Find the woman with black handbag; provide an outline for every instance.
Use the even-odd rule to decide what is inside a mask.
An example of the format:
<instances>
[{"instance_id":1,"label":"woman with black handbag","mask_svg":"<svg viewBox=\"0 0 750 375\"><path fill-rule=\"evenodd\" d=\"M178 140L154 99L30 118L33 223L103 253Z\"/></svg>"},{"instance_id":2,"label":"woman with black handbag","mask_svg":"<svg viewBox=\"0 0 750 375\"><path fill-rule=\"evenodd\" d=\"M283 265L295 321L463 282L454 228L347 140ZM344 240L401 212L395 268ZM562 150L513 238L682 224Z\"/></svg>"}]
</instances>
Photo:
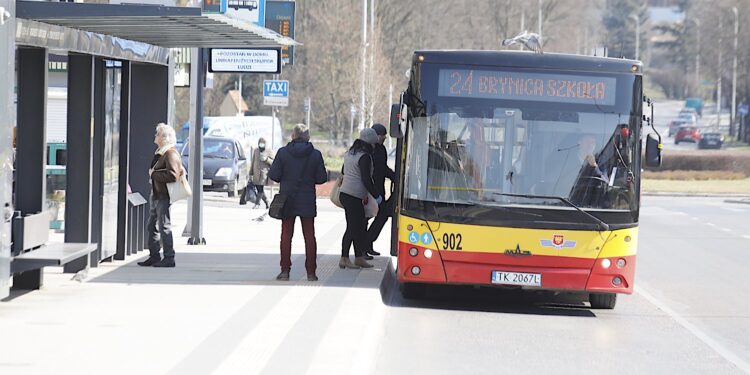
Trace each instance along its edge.
<instances>
[{"instance_id":1,"label":"woman with black handbag","mask_svg":"<svg viewBox=\"0 0 750 375\"><path fill-rule=\"evenodd\" d=\"M300 217L305 243L307 280L317 282L316 269L317 246L315 237L314 220L317 214L315 185L327 182L327 174L322 155L309 141L309 128L303 124L297 124L293 130L291 142L279 149L268 173L268 178L280 184L280 191L273 199L269 212L269 216L282 220L282 226L280 246L280 263L281 271L276 280L289 280L291 267L291 245L296 217Z\"/></svg>"}]
</instances>

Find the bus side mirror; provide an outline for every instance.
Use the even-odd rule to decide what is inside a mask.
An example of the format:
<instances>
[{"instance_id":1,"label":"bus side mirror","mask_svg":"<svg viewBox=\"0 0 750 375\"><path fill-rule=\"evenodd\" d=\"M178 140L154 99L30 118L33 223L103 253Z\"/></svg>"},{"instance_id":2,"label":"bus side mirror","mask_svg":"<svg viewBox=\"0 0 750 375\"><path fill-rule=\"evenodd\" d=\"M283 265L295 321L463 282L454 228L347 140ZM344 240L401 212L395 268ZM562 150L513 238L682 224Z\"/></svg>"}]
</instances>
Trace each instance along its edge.
<instances>
[{"instance_id":1,"label":"bus side mirror","mask_svg":"<svg viewBox=\"0 0 750 375\"><path fill-rule=\"evenodd\" d=\"M645 149L646 166L651 167L660 167L662 160L661 149L662 151L662 145L659 139L658 139L652 134L648 134L646 140L646 151Z\"/></svg>"}]
</instances>

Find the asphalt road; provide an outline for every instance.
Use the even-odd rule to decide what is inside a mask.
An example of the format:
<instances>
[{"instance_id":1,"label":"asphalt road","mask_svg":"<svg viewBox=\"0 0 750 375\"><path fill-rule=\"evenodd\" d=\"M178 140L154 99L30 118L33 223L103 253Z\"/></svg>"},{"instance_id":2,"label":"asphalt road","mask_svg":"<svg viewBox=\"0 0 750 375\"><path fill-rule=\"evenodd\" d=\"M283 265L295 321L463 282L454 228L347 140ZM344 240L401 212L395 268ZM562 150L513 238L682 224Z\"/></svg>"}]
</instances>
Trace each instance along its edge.
<instances>
[{"instance_id":1,"label":"asphalt road","mask_svg":"<svg viewBox=\"0 0 750 375\"><path fill-rule=\"evenodd\" d=\"M381 344L381 361L376 373L494 373L512 371L524 373L575 373L592 371L606 373L750 373L750 282L745 276L750 268L750 258L746 255L750 247L750 205L726 203L723 199L704 198L644 197L643 203L635 294L620 297L615 310L591 310L577 297L458 288L434 288L426 301L403 300L398 292L390 291L383 297L389 307L384 316L384 338Z\"/></svg>"},{"instance_id":2,"label":"asphalt road","mask_svg":"<svg viewBox=\"0 0 750 375\"><path fill-rule=\"evenodd\" d=\"M44 290L15 294L0 307L0 374L389 374L606 373L750 374L750 256L750 204L730 203L718 198L643 197L635 294L620 297L614 310L591 310L581 296L452 287L431 288L426 300L403 300L394 281L390 256L378 257L370 270L342 270L337 267L344 224L342 211L326 200L319 200L316 227L319 282L306 282L301 232L294 237L292 281L276 282L280 225L275 219L256 220L262 213L221 195L208 193L205 213L206 246L186 246L184 238L176 237L177 269L138 268L135 262L146 258L144 253L90 269L83 283L54 267L47 268ZM186 206L182 201L171 210L176 233L184 226ZM387 250L387 236L382 235L375 247Z\"/></svg>"},{"instance_id":3,"label":"asphalt road","mask_svg":"<svg viewBox=\"0 0 750 375\"><path fill-rule=\"evenodd\" d=\"M654 124L657 130L663 137L662 142L666 150L697 150L697 143L684 142L674 145L674 136L668 136L668 125L672 120L677 118L680 111L684 106L684 101L670 100L663 100L654 103ZM704 115L698 119L698 127L701 132L716 131L720 131L726 133L728 129L729 117L729 113L722 113L721 118L722 127L718 128L715 126L717 117L715 107L704 106ZM646 129L646 133L651 133L651 129ZM648 107L644 107L644 111L649 111ZM650 112L645 112L646 115L650 115Z\"/></svg>"}]
</instances>

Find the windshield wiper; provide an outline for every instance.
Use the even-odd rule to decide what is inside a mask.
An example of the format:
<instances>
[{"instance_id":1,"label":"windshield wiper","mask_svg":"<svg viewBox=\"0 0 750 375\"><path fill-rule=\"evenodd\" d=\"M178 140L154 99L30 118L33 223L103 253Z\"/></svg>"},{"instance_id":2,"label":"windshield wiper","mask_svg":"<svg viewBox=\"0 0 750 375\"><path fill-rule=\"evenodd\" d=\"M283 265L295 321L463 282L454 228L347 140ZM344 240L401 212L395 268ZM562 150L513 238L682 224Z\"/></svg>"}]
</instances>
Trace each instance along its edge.
<instances>
[{"instance_id":1,"label":"windshield wiper","mask_svg":"<svg viewBox=\"0 0 750 375\"><path fill-rule=\"evenodd\" d=\"M556 196L549 196L531 195L523 194L503 193L493 192L492 195L497 195L513 197L535 199L552 199L560 201L585 215L594 221L600 231L609 231L609 225L603 221L591 214L587 212L567 199L562 197Z\"/></svg>"}]
</instances>

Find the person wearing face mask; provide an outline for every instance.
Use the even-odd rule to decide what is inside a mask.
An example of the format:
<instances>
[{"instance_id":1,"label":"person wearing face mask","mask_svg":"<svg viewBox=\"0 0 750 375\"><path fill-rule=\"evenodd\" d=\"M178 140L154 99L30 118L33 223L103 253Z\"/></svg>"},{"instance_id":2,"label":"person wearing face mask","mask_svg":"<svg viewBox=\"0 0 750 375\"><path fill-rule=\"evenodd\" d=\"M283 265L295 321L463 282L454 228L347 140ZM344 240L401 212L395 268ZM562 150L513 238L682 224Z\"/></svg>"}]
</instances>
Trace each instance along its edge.
<instances>
[{"instance_id":1,"label":"person wearing face mask","mask_svg":"<svg viewBox=\"0 0 750 375\"><path fill-rule=\"evenodd\" d=\"M274 159L272 149L268 147L264 138L259 138L258 146L253 153L251 171L251 187L249 185L248 188L253 188L257 191L256 197L253 208L256 209L260 207L260 201L262 200L267 210L269 207L269 203L264 191L264 189L268 182L268 172L270 169Z\"/></svg>"}]
</instances>

